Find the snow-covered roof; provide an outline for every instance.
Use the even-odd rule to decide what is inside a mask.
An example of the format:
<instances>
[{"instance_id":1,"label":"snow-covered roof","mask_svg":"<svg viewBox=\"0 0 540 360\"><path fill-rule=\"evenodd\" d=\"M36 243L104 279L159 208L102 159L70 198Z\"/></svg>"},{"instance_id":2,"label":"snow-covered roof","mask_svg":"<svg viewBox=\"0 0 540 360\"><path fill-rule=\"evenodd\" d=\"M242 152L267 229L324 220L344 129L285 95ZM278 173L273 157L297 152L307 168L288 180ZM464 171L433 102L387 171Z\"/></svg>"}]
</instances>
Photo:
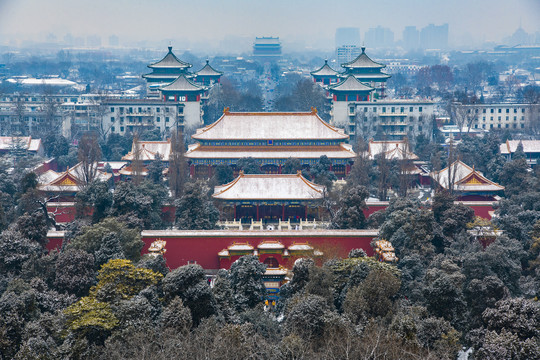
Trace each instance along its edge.
<instances>
[{"instance_id":1,"label":"snow-covered roof","mask_svg":"<svg viewBox=\"0 0 540 360\"><path fill-rule=\"evenodd\" d=\"M454 186L454 190L463 192L499 191L504 190L504 187L485 178L481 172L474 169L459 160L457 160L448 167L440 171L431 173L431 177L439 183L443 188L448 189L450 179L453 178Z\"/></svg>"},{"instance_id":2,"label":"snow-covered roof","mask_svg":"<svg viewBox=\"0 0 540 360\"><path fill-rule=\"evenodd\" d=\"M242 172L237 178L228 184L216 186L212 197L216 199L233 201L236 200L315 200L323 198L324 186L318 185L307 180L300 173L291 175L287 174L265 174L249 175Z\"/></svg>"},{"instance_id":3,"label":"snow-covered roof","mask_svg":"<svg viewBox=\"0 0 540 360\"><path fill-rule=\"evenodd\" d=\"M172 91L193 92L202 92L206 90L206 88L195 83L182 74L178 78L168 85L164 86L159 89L161 91Z\"/></svg>"},{"instance_id":4,"label":"snow-covered roof","mask_svg":"<svg viewBox=\"0 0 540 360\"><path fill-rule=\"evenodd\" d=\"M249 157L256 159L287 159L291 157L301 159L319 159L322 155L326 155L330 159L352 159L357 155L352 149L351 145L342 143L338 146L318 146L310 147L306 146L301 148L297 147L288 147L282 146L274 148L269 146L265 147L258 147L208 146L202 146L199 144L193 144L189 146L185 156L191 159L205 159L209 158L216 159L237 159Z\"/></svg>"},{"instance_id":5,"label":"snow-covered roof","mask_svg":"<svg viewBox=\"0 0 540 360\"><path fill-rule=\"evenodd\" d=\"M342 81L335 85L330 86L327 88L331 91L341 91L345 92L356 91L364 91L368 92L374 89L359 81L354 75L349 75L346 79Z\"/></svg>"},{"instance_id":6,"label":"snow-covered roof","mask_svg":"<svg viewBox=\"0 0 540 360\"><path fill-rule=\"evenodd\" d=\"M405 159L410 160L418 160L418 156L411 152L408 142L403 140L399 141L378 141L370 140L368 146L368 155L371 160L375 159L376 156L384 152L386 154L386 158L390 160L397 159L401 160Z\"/></svg>"},{"instance_id":7,"label":"snow-covered roof","mask_svg":"<svg viewBox=\"0 0 540 360\"><path fill-rule=\"evenodd\" d=\"M506 155L513 153L517 150L519 143L522 143L524 153L540 153L540 140L507 140L506 142L500 145L500 150L501 154Z\"/></svg>"},{"instance_id":8,"label":"snow-covered roof","mask_svg":"<svg viewBox=\"0 0 540 360\"><path fill-rule=\"evenodd\" d=\"M320 68L317 70L311 72L311 75L316 76L337 76L338 74L338 72L333 69L328 65L328 61L326 60L325 59L325 64Z\"/></svg>"},{"instance_id":9,"label":"snow-covered roof","mask_svg":"<svg viewBox=\"0 0 540 360\"><path fill-rule=\"evenodd\" d=\"M280 231L270 230L257 230L253 231L239 230L144 230L140 233L142 237L158 238L177 237L203 237L226 236L232 236L238 238L266 237L277 238L292 238L297 237L304 238L307 236L314 236L318 237L322 236L337 237L372 237L378 235L378 230L374 229L364 229L360 230L354 229L349 230L333 229L313 229L311 230L284 230Z\"/></svg>"},{"instance_id":10,"label":"snow-covered roof","mask_svg":"<svg viewBox=\"0 0 540 360\"><path fill-rule=\"evenodd\" d=\"M361 47L362 51L360 55L355 59L353 61L342 64L341 66L347 68L376 68L381 69L385 67L386 65L378 63L374 61L365 54L365 47Z\"/></svg>"},{"instance_id":11,"label":"snow-covered roof","mask_svg":"<svg viewBox=\"0 0 540 360\"><path fill-rule=\"evenodd\" d=\"M268 250L283 249L285 248L283 244L278 241L272 240L267 240L262 242L256 247L260 250Z\"/></svg>"},{"instance_id":12,"label":"snow-covered roof","mask_svg":"<svg viewBox=\"0 0 540 360\"><path fill-rule=\"evenodd\" d=\"M168 46L168 52L163 59L155 63L148 65L149 68L188 68L192 67L192 65L188 63L182 61L176 57L172 51L172 46Z\"/></svg>"},{"instance_id":13,"label":"snow-covered roof","mask_svg":"<svg viewBox=\"0 0 540 360\"><path fill-rule=\"evenodd\" d=\"M229 252L232 251L251 251L255 248L253 246L248 243L234 243L227 248Z\"/></svg>"},{"instance_id":14,"label":"snow-covered roof","mask_svg":"<svg viewBox=\"0 0 540 360\"><path fill-rule=\"evenodd\" d=\"M33 139L30 137L23 137L25 136L18 137L0 136L0 150L4 150L12 151L10 150L20 149L35 152L39 151L42 146L41 139Z\"/></svg>"},{"instance_id":15,"label":"snow-covered roof","mask_svg":"<svg viewBox=\"0 0 540 360\"><path fill-rule=\"evenodd\" d=\"M126 155L122 157L122 160L132 161L136 159L137 149L139 152L139 160L144 161L150 161L155 160L158 153L162 160L163 161L169 161L169 157L171 152L171 144L170 139L166 141L137 141L132 143L132 150Z\"/></svg>"},{"instance_id":16,"label":"snow-covered roof","mask_svg":"<svg viewBox=\"0 0 540 360\"><path fill-rule=\"evenodd\" d=\"M218 71L213 68L209 63L209 60L206 60L206 63L204 67L195 74L198 76L218 76L223 75L223 72Z\"/></svg>"},{"instance_id":17,"label":"snow-covered roof","mask_svg":"<svg viewBox=\"0 0 540 360\"><path fill-rule=\"evenodd\" d=\"M83 182L84 176L82 163L78 163L73 167L68 169L64 172L58 173L52 170L50 170L38 176L38 190L49 192L77 192ZM105 173L97 169L96 174L96 180L101 181L108 181L112 176L112 174ZM94 167L98 167L98 163L94 163Z\"/></svg>"},{"instance_id":18,"label":"snow-covered roof","mask_svg":"<svg viewBox=\"0 0 540 360\"><path fill-rule=\"evenodd\" d=\"M196 140L263 140L292 139L297 140L301 139L306 140L346 140L348 137L343 130L332 126L327 123L318 116L315 109L310 112L256 112L252 113L234 112L230 112L226 109L223 114L217 121L210 125L197 130L196 134L191 137Z\"/></svg>"},{"instance_id":19,"label":"snow-covered roof","mask_svg":"<svg viewBox=\"0 0 540 360\"><path fill-rule=\"evenodd\" d=\"M313 247L306 243L302 244L299 244L295 243L287 248L290 251L312 251L313 249Z\"/></svg>"}]
</instances>

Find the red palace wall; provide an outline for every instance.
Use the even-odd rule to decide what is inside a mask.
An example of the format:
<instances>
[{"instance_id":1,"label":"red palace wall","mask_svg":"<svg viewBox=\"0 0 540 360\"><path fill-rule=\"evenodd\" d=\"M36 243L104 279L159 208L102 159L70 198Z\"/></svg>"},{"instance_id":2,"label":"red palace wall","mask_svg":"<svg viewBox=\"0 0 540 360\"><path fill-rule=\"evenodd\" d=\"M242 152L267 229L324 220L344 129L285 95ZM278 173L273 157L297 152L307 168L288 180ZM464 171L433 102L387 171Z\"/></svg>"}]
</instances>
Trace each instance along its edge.
<instances>
[{"instance_id":1,"label":"red palace wall","mask_svg":"<svg viewBox=\"0 0 540 360\"><path fill-rule=\"evenodd\" d=\"M172 269L185 265L189 262L196 262L206 269L220 269L219 252L227 248L234 243L248 243L256 249L261 242L270 240L278 241L287 248L294 244L307 244L327 254L333 253L342 257L346 257L352 248L363 248L369 256L374 255L370 243L377 235L377 230L339 231L322 231L288 231L284 232L272 231L154 231L142 231L142 239L145 245L141 253L146 254L151 243L157 240L162 240L166 241L164 257L168 266ZM262 262L266 257L273 256L279 260L277 255L261 254L260 258ZM231 257L229 262L223 260L221 265L228 266L236 259ZM288 265L280 262L280 265Z\"/></svg>"}]
</instances>

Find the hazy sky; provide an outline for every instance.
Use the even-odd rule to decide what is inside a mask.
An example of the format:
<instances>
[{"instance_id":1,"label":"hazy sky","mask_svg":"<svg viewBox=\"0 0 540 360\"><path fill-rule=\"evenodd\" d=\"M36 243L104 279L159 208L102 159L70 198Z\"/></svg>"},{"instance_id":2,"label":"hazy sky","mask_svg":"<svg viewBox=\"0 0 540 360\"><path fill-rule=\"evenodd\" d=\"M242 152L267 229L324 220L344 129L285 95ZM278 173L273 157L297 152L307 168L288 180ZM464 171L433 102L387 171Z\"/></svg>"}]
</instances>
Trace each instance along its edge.
<instances>
[{"instance_id":1,"label":"hazy sky","mask_svg":"<svg viewBox=\"0 0 540 360\"><path fill-rule=\"evenodd\" d=\"M414 25L420 28L429 24L449 23L451 42L459 42L470 35L475 39L499 41L515 31L521 22L523 28L530 34L540 30L540 0L341 0L337 1L317 0L119 0L0 0L0 37L4 42L13 38L24 38L43 39L49 33L54 33L60 40L67 32L77 37L95 34L102 36L105 45L108 35L115 34L123 41L144 40L158 41L169 38L186 38L195 42L216 41L228 36L279 36L284 40L316 43L317 39L333 39L337 27L359 27L363 39L366 29L379 25L391 28L395 33L395 40L400 39L404 26Z\"/></svg>"}]
</instances>

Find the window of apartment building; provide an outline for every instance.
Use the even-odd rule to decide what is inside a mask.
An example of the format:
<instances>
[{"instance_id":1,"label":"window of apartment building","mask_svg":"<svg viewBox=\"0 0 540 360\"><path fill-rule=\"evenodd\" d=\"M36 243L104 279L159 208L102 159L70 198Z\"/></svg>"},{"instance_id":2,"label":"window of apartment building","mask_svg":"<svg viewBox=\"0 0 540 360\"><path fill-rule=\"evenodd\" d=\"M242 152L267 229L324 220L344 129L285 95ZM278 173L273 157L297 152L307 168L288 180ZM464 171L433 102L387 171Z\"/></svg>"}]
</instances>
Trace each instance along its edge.
<instances>
[{"instance_id":1,"label":"window of apartment building","mask_svg":"<svg viewBox=\"0 0 540 360\"><path fill-rule=\"evenodd\" d=\"M418 117L418 122L422 122L423 121L423 117L421 116Z\"/></svg>"},{"instance_id":2,"label":"window of apartment building","mask_svg":"<svg viewBox=\"0 0 540 360\"><path fill-rule=\"evenodd\" d=\"M509 124L507 124L506 123L505 128L509 128Z\"/></svg>"},{"instance_id":3,"label":"window of apartment building","mask_svg":"<svg viewBox=\"0 0 540 360\"><path fill-rule=\"evenodd\" d=\"M471 109L468 109L467 112L468 113L470 114L471 113Z\"/></svg>"},{"instance_id":4,"label":"window of apartment building","mask_svg":"<svg viewBox=\"0 0 540 360\"><path fill-rule=\"evenodd\" d=\"M486 109L483 109L483 113L486 113Z\"/></svg>"},{"instance_id":5,"label":"window of apartment building","mask_svg":"<svg viewBox=\"0 0 540 360\"><path fill-rule=\"evenodd\" d=\"M114 112L114 107L111 107L110 110L111 113Z\"/></svg>"},{"instance_id":6,"label":"window of apartment building","mask_svg":"<svg viewBox=\"0 0 540 360\"><path fill-rule=\"evenodd\" d=\"M120 113L123 113L124 111L124 107L120 107L119 109Z\"/></svg>"},{"instance_id":7,"label":"window of apartment building","mask_svg":"<svg viewBox=\"0 0 540 360\"><path fill-rule=\"evenodd\" d=\"M492 117L491 115L490 120L493 121L493 116Z\"/></svg>"},{"instance_id":8,"label":"window of apartment building","mask_svg":"<svg viewBox=\"0 0 540 360\"><path fill-rule=\"evenodd\" d=\"M517 121L517 116L514 116L513 120L516 121Z\"/></svg>"},{"instance_id":9,"label":"window of apartment building","mask_svg":"<svg viewBox=\"0 0 540 360\"><path fill-rule=\"evenodd\" d=\"M413 132L411 131L413 131L413 126L409 126L409 131Z\"/></svg>"},{"instance_id":10,"label":"window of apartment building","mask_svg":"<svg viewBox=\"0 0 540 360\"><path fill-rule=\"evenodd\" d=\"M405 112L405 108L403 107L401 107L400 112L403 113Z\"/></svg>"},{"instance_id":11,"label":"window of apartment building","mask_svg":"<svg viewBox=\"0 0 540 360\"><path fill-rule=\"evenodd\" d=\"M501 124L498 124L498 128L501 128Z\"/></svg>"},{"instance_id":12,"label":"window of apartment building","mask_svg":"<svg viewBox=\"0 0 540 360\"><path fill-rule=\"evenodd\" d=\"M517 113L517 108L514 108L514 113Z\"/></svg>"},{"instance_id":13,"label":"window of apartment building","mask_svg":"<svg viewBox=\"0 0 540 360\"><path fill-rule=\"evenodd\" d=\"M506 109L506 113L509 113L510 111L510 109Z\"/></svg>"},{"instance_id":14,"label":"window of apartment building","mask_svg":"<svg viewBox=\"0 0 540 360\"><path fill-rule=\"evenodd\" d=\"M478 128L478 124L475 124L475 129L477 129Z\"/></svg>"},{"instance_id":15,"label":"window of apartment building","mask_svg":"<svg viewBox=\"0 0 540 360\"><path fill-rule=\"evenodd\" d=\"M120 132L124 132L124 128L122 125L120 128Z\"/></svg>"},{"instance_id":16,"label":"window of apartment building","mask_svg":"<svg viewBox=\"0 0 540 360\"><path fill-rule=\"evenodd\" d=\"M490 109L490 112L493 113L494 113L494 109Z\"/></svg>"},{"instance_id":17,"label":"window of apartment building","mask_svg":"<svg viewBox=\"0 0 540 360\"><path fill-rule=\"evenodd\" d=\"M486 127L485 123L484 125L483 123L482 128L485 129Z\"/></svg>"},{"instance_id":18,"label":"window of apartment building","mask_svg":"<svg viewBox=\"0 0 540 360\"><path fill-rule=\"evenodd\" d=\"M502 111L502 109L500 107L498 110L498 113L501 113Z\"/></svg>"},{"instance_id":19,"label":"window of apartment building","mask_svg":"<svg viewBox=\"0 0 540 360\"><path fill-rule=\"evenodd\" d=\"M113 132L115 132L115 128L113 125L111 128L112 133Z\"/></svg>"},{"instance_id":20,"label":"window of apartment building","mask_svg":"<svg viewBox=\"0 0 540 360\"><path fill-rule=\"evenodd\" d=\"M160 113L158 112L160 112L160 108L158 107L156 107L156 112Z\"/></svg>"},{"instance_id":21,"label":"window of apartment building","mask_svg":"<svg viewBox=\"0 0 540 360\"><path fill-rule=\"evenodd\" d=\"M506 116L506 121L508 121L509 120L509 116Z\"/></svg>"},{"instance_id":22,"label":"window of apartment building","mask_svg":"<svg viewBox=\"0 0 540 360\"><path fill-rule=\"evenodd\" d=\"M349 112L350 114L354 114L354 106L350 106L349 108ZM180 113L180 109L179 107L179 111Z\"/></svg>"},{"instance_id":23,"label":"window of apartment building","mask_svg":"<svg viewBox=\"0 0 540 360\"><path fill-rule=\"evenodd\" d=\"M422 107L419 107L418 110L420 112L422 112Z\"/></svg>"},{"instance_id":24,"label":"window of apartment building","mask_svg":"<svg viewBox=\"0 0 540 360\"><path fill-rule=\"evenodd\" d=\"M120 124L123 124L124 122L124 117L120 117Z\"/></svg>"},{"instance_id":25,"label":"window of apartment building","mask_svg":"<svg viewBox=\"0 0 540 360\"><path fill-rule=\"evenodd\" d=\"M368 107L364 107L364 112L368 112Z\"/></svg>"},{"instance_id":26,"label":"window of apartment building","mask_svg":"<svg viewBox=\"0 0 540 360\"><path fill-rule=\"evenodd\" d=\"M386 107L382 107L382 112L385 113L386 113Z\"/></svg>"},{"instance_id":27,"label":"window of apartment building","mask_svg":"<svg viewBox=\"0 0 540 360\"><path fill-rule=\"evenodd\" d=\"M160 117L157 117L156 119L156 123L157 121L159 124L160 120Z\"/></svg>"},{"instance_id":28,"label":"window of apartment building","mask_svg":"<svg viewBox=\"0 0 540 360\"><path fill-rule=\"evenodd\" d=\"M377 108L375 107L373 107L373 112L377 112Z\"/></svg>"},{"instance_id":29,"label":"window of apartment building","mask_svg":"<svg viewBox=\"0 0 540 360\"><path fill-rule=\"evenodd\" d=\"M166 106L165 111L167 113L170 111L168 106L167 108Z\"/></svg>"},{"instance_id":30,"label":"window of apartment building","mask_svg":"<svg viewBox=\"0 0 540 360\"><path fill-rule=\"evenodd\" d=\"M131 107L129 107L129 113L133 113L133 108Z\"/></svg>"},{"instance_id":31,"label":"window of apartment building","mask_svg":"<svg viewBox=\"0 0 540 360\"><path fill-rule=\"evenodd\" d=\"M513 129L516 129L517 128L517 124L513 124Z\"/></svg>"},{"instance_id":32,"label":"window of apartment building","mask_svg":"<svg viewBox=\"0 0 540 360\"><path fill-rule=\"evenodd\" d=\"M140 106L138 109L139 114L140 113L142 112L142 108Z\"/></svg>"},{"instance_id":33,"label":"window of apartment building","mask_svg":"<svg viewBox=\"0 0 540 360\"><path fill-rule=\"evenodd\" d=\"M169 117L166 117L165 120L165 122L169 122L170 118L169 120Z\"/></svg>"},{"instance_id":34,"label":"window of apartment building","mask_svg":"<svg viewBox=\"0 0 540 360\"><path fill-rule=\"evenodd\" d=\"M114 122L115 120L114 116L113 118L112 116L110 119L111 122Z\"/></svg>"},{"instance_id":35,"label":"window of apartment building","mask_svg":"<svg viewBox=\"0 0 540 360\"><path fill-rule=\"evenodd\" d=\"M395 107L391 107L391 112L394 113L395 113Z\"/></svg>"},{"instance_id":36,"label":"window of apartment building","mask_svg":"<svg viewBox=\"0 0 540 360\"><path fill-rule=\"evenodd\" d=\"M523 110L520 112L525 113L525 108L520 109Z\"/></svg>"},{"instance_id":37,"label":"window of apartment building","mask_svg":"<svg viewBox=\"0 0 540 360\"><path fill-rule=\"evenodd\" d=\"M490 124L490 129L492 129L493 128L493 124Z\"/></svg>"},{"instance_id":38,"label":"window of apartment building","mask_svg":"<svg viewBox=\"0 0 540 360\"><path fill-rule=\"evenodd\" d=\"M521 124L521 128L524 128L524 124Z\"/></svg>"},{"instance_id":39,"label":"window of apartment building","mask_svg":"<svg viewBox=\"0 0 540 360\"><path fill-rule=\"evenodd\" d=\"M183 114L184 112L184 108L183 106L179 106L178 109L178 114Z\"/></svg>"},{"instance_id":40,"label":"window of apartment building","mask_svg":"<svg viewBox=\"0 0 540 360\"><path fill-rule=\"evenodd\" d=\"M484 121L486 121L486 117L484 115L482 119Z\"/></svg>"},{"instance_id":41,"label":"window of apartment building","mask_svg":"<svg viewBox=\"0 0 540 360\"><path fill-rule=\"evenodd\" d=\"M410 111L412 114L413 110L413 107L410 107L409 109L409 113Z\"/></svg>"}]
</instances>

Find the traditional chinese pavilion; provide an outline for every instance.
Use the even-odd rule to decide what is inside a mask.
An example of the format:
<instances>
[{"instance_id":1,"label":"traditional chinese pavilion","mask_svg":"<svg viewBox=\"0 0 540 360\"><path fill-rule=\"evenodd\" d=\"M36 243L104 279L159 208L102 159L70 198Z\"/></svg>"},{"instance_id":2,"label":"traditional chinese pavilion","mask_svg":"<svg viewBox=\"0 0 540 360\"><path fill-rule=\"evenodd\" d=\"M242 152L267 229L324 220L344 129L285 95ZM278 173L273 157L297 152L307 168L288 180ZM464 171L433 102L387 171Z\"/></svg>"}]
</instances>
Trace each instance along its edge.
<instances>
[{"instance_id":1,"label":"traditional chinese pavilion","mask_svg":"<svg viewBox=\"0 0 540 360\"><path fill-rule=\"evenodd\" d=\"M368 86L360 81L353 75L348 75L345 79L335 85L331 85L327 88L332 95L334 101L370 101L370 96L374 89L372 87Z\"/></svg>"},{"instance_id":2,"label":"traditional chinese pavilion","mask_svg":"<svg viewBox=\"0 0 540 360\"><path fill-rule=\"evenodd\" d=\"M386 65L375 62L365 53L365 47L362 47L362 52L355 60L341 65L346 71L340 77L346 78L350 75L352 75L361 82L369 85L373 88L379 89L381 99L384 96L384 90L386 81L392 76L382 72L382 70Z\"/></svg>"},{"instance_id":3,"label":"traditional chinese pavilion","mask_svg":"<svg viewBox=\"0 0 540 360\"><path fill-rule=\"evenodd\" d=\"M223 74L224 73L216 70L209 64L209 60L207 58L205 66L202 69L195 73L196 78L195 78L197 83L207 86L212 85L215 83L219 83L220 79Z\"/></svg>"},{"instance_id":4,"label":"traditional chinese pavilion","mask_svg":"<svg viewBox=\"0 0 540 360\"><path fill-rule=\"evenodd\" d=\"M230 165L234 167L239 159L250 157L258 162L265 173L280 174L282 165L290 158L298 158L303 166L307 167L318 162L322 155L326 155L332 164L332 169L337 177L344 177L350 170L350 166L355 156L352 146L347 143L349 136L341 129L331 126L319 117L315 108L310 112L288 112L233 113L226 108L223 115L214 123L198 130L192 137L197 143L189 146L186 156L190 164L190 175L197 177L211 177L213 172L212 167L221 164Z\"/></svg>"},{"instance_id":5,"label":"traditional chinese pavilion","mask_svg":"<svg viewBox=\"0 0 540 360\"><path fill-rule=\"evenodd\" d=\"M76 194L84 183L84 174L82 164L78 163L77 165L64 171L59 173L53 170L49 170L38 176L38 184L37 189L47 197L52 198L57 202L73 202ZM95 175L95 179L101 181L108 181L113 175L94 168ZM93 166L98 167L97 163Z\"/></svg>"},{"instance_id":6,"label":"traditional chinese pavilion","mask_svg":"<svg viewBox=\"0 0 540 360\"><path fill-rule=\"evenodd\" d=\"M311 72L314 82L319 84L326 85L330 85L339 82L339 78L338 77L339 73L335 70L330 67L327 60L325 60L325 64L317 70Z\"/></svg>"},{"instance_id":7,"label":"traditional chinese pavilion","mask_svg":"<svg viewBox=\"0 0 540 360\"><path fill-rule=\"evenodd\" d=\"M127 165L123 167L119 170L119 174L126 179L133 175L133 161L139 160L141 163L140 176L147 176L147 166L153 161L159 158L163 163L165 168L168 167L170 152L171 154L171 144L170 139L164 141L134 141L132 145L132 150L126 155L122 157L122 160L128 161Z\"/></svg>"},{"instance_id":8,"label":"traditional chinese pavilion","mask_svg":"<svg viewBox=\"0 0 540 360\"><path fill-rule=\"evenodd\" d=\"M168 46L168 52L163 59L147 66L152 69L152 73L146 74L142 76L147 82L149 93L156 95L158 94L158 89L173 82L181 75L188 75L188 69L192 67L192 65L177 58L175 54L172 51L172 46Z\"/></svg>"},{"instance_id":9,"label":"traditional chinese pavilion","mask_svg":"<svg viewBox=\"0 0 540 360\"><path fill-rule=\"evenodd\" d=\"M296 221L300 219L318 219L318 204L324 195L325 187L309 181L302 176L301 172L292 175L286 174L270 174L248 175L241 171L238 177L230 183L215 187L212 197L218 201L222 216L227 220L248 219L271 221L286 220Z\"/></svg>"},{"instance_id":10,"label":"traditional chinese pavilion","mask_svg":"<svg viewBox=\"0 0 540 360\"><path fill-rule=\"evenodd\" d=\"M440 171L432 173L432 177L443 189L448 189L453 182L453 191L459 197L455 200L466 202L492 202L497 201L497 196L503 193L504 187L485 178L481 172L474 169L459 160L453 163L448 167Z\"/></svg>"}]
</instances>

